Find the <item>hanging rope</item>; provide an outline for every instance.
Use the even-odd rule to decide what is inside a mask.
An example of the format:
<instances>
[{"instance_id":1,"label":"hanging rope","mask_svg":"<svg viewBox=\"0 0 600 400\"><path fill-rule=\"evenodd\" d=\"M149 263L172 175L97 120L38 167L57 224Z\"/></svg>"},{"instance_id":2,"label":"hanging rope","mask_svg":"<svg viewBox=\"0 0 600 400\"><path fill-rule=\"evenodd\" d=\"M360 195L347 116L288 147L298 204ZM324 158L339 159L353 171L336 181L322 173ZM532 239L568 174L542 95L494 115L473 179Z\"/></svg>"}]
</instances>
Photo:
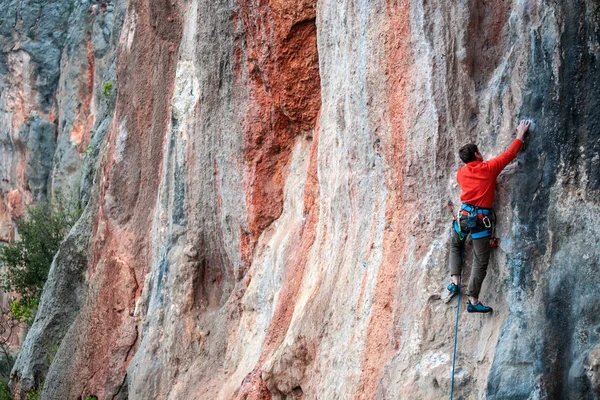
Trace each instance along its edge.
<instances>
[{"instance_id":1,"label":"hanging rope","mask_svg":"<svg viewBox=\"0 0 600 400\"><path fill-rule=\"evenodd\" d=\"M454 349L452 367L451 385L450 400L453 400L453 396L455 377L455 366L457 346L458 326L459 321L460 299L461 294L459 289L458 296L458 300L456 316L456 321L454 339ZM459 288L460 288L462 277L459 280Z\"/></svg>"},{"instance_id":2,"label":"hanging rope","mask_svg":"<svg viewBox=\"0 0 600 400\"><path fill-rule=\"evenodd\" d=\"M455 379L455 367L457 347L458 327L459 321L460 301L462 285L462 271L459 277L459 279L458 303L457 304L456 319L454 339L454 346L452 368L451 385L450 400L453 400L453 395ZM461 252L461 259L464 260L464 246Z\"/></svg>"},{"instance_id":3,"label":"hanging rope","mask_svg":"<svg viewBox=\"0 0 600 400\"><path fill-rule=\"evenodd\" d=\"M456 315L456 319L454 339L454 345L452 366L451 385L450 400L453 400L453 395L455 379L455 368L457 345L458 329L459 319L460 305L460 301L462 285L462 267L461 269L461 273L459 276L459 284L458 299ZM446 205L449 212L453 215L454 223L460 223L454 214L454 208L453 204L450 199ZM461 265L464 260L464 242L461 251ZM461 231L463 229L458 229Z\"/></svg>"}]
</instances>

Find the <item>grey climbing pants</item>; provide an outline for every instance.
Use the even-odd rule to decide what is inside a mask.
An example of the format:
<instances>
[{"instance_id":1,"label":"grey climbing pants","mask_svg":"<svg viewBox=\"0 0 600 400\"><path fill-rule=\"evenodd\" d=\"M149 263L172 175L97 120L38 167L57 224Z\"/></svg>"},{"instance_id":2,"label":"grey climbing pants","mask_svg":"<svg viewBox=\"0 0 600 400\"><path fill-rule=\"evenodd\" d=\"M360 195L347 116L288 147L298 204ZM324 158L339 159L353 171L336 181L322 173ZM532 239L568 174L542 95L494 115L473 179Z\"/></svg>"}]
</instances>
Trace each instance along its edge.
<instances>
[{"instance_id":1,"label":"grey climbing pants","mask_svg":"<svg viewBox=\"0 0 600 400\"><path fill-rule=\"evenodd\" d=\"M481 287L487 273L487 269L491 250L490 245L490 237L478 239L472 239L473 262L467 291L467 295L478 298L480 293ZM462 255L465 248L466 234L462 241L457 233L453 228L451 233L450 254L450 271L451 275L460 275L462 269L463 259ZM478 224L476 228L472 229L470 233L475 233L486 229L478 219ZM460 221L461 230L465 231L466 217L461 216Z\"/></svg>"}]
</instances>

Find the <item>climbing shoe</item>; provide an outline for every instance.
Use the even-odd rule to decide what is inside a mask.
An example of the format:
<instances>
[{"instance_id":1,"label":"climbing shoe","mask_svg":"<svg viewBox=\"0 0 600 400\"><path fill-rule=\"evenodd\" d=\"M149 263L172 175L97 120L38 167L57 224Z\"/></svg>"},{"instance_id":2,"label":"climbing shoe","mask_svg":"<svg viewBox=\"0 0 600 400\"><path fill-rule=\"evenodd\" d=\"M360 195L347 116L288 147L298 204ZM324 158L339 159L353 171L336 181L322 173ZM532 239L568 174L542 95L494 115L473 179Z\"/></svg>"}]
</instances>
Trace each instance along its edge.
<instances>
[{"instance_id":1,"label":"climbing shoe","mask_svg":"<svg viewBox=\"0 0 600 400\"><path fill-rule=\"evenodd\" d=\"M441 297L444 303L448 303L455 295L460 293L460 286L453 283L451 283L447 286L447 290Z\"/></svg>"},{"instance_id":2,"label":"climbing shoe","mask_svg":"<svg viewBox=\"0 0 600 400\"><path fill-rule=\"evenodd\" d=\"M494 310L490 307L484 305L480 302L474 305L469 302L471 301L468 301L467 311L470 313L488 313L493 311Z\"/></svg>"},{"instance_id":3,"label":"climbing shoe","mask_svg":"<svg viewBox=\"0 0 600 400\"><path fill-rule=\"evenodd\" d=\"M453 294L454 295L458 294L460 291L460 286L455 284L456 283L451 283L447 286L447 290Z\"/></svg>"}]
</instances>

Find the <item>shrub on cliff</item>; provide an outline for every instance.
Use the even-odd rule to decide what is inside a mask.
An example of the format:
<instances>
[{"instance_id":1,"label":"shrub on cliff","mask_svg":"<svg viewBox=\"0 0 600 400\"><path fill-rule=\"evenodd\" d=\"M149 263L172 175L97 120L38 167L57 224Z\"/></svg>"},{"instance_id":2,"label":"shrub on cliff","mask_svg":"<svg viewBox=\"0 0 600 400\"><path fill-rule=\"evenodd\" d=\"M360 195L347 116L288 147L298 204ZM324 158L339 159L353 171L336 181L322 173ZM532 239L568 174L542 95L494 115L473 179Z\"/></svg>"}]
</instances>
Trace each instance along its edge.
<instances>
[{"instance_id":1,"label":"shrub on cliff","mask_svg":"<svg viewBox=\"0 0 600 400\"><path fill-rule=\"evenodd\" d=\"M112 82L105 82L103 86L103 95L106 97L110 96L113 86Z\"/></svg>"},{"instance_id":2,"label":"shrub on cliff","mask_svg":"<svg viewBox=\"0 0 600 400\"><path fill-rule=\"evenodd\" d=\"M0 263L3 268L1 289L7 293L14 293L18 296L13 301L11 307L12 318L30 325L33 321L41 293L47 278L52 261L64 237L80 215L80 211L73 201L66 201L59 197L57 201L50 203L42 203L28 208L25 218L16 222L20 239L11 244L0 248Z\"/></svg>"},{"instance_id":3,"label":"shrub on cliff","mask_svg":"<svg viewBox=\"0 0 600 400\"><path fill-rule=\"evenodd\" d=\"M41 398L42 392L41 394L41 389L38 389L27 393L27 395L26 400L40 400Z\"/></svg>"},{"instance_id":4,"label":"shrub on cliff","mask_svg":"<svg viewBox=\"0 0 600 400\"><path fill-rule=\"evenodd\" d=\"M11 400L12 398L10 390L7 383L0 380L0 400Z\"/></svg>"}]
</instances>

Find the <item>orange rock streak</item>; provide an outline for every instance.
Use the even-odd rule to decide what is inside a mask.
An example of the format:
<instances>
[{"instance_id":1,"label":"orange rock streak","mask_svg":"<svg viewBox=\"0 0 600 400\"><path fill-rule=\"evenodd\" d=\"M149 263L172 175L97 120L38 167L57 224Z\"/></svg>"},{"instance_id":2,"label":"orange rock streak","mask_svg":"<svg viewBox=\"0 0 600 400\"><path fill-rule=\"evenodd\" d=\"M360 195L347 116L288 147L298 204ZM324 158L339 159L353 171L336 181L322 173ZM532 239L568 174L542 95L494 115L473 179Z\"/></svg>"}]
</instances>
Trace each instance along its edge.
<instances>
[{"instance_id":1,"label":"orange rock streak","mask_svg":"<svg viewBox=\"0 0 600 400\"><path fill-rule=\"evenodd\" d=\"M103 155L98 214L91 244L91 257L87 271L91 294L74 324L81 330L75 337L73 362L70 379L74 382L65 398L86 397L89 393L107 399L118 390L123 381L128 363L133 356L137 340L137 331L133 312L151 262L150 243L152 220L161 173L163 141L170 125L170 101L174 88L177 55L170 50L181 41L182 29L178 2L155 4L145 0L138 0L130 2L128 12L138 15L135 44L130 50L121 47L118 54L117 79L122 90L108 138L108 152ZM117 135L122 134L122 124L126 132L127 162L118 161L116 145ZM158 17L171 16L171 21L153 25ZM88 84L93 82L93 76L88 76Z\"/></svg>"},{"instance_id":2,"label":"orange rock streak","mask_svg":"<svg viewBox=\"0 0 600 400\"><path fill-rule=\"evenodd\" d=\"M236 18L240 18L246 34L247 52L247 71L250 109L245 119L245 178L248 201L248 221L249 239L242 241L242 253L245 264L249 265L256 243L262 231L281 215L283 204L283 191L286 167L290 157L294 138L299 134L313 129L320 109L320 85L315 24L316 0L305 0L298 4L282 1L261 2L260 7L250 0L239 0L240 10Z\"/></svg>"},{"instance_id":3,"label":"orange rock streak","mask_svg":"<svg viewBox=\"0 0 600 400\"><path fill-rule=\"evenodd\" d=\"M405 212L403 201L403 194L406 124L410 97L408 88L412 74L411 67L413 60L412 52L409 44L411 39L410 22L410 2L406 0L390 1L387 8L387 15L390 26L386 28L386 32L391 32L387 45L388 58L387 73L388 100L391 130L391 136L384 145L387 150L385 155L387 162L391 165L386 180L389 195L386 206L386 227L390 223L393 228L386 230L383 249L384 255L377 279L371 317L369 324L362 363L362 374L357 397L367 399L375 398L385 364L393 356L398 338L394 338L394 302L396 285L400 276L400 263L403 257L405 245L405 237L401 228Z\"/></svg>"},{"instance_id":4,"label":"orange rock streak","mask_svg":"<svg viewBox=\"0 0 600 400\"><path fill-rule=\"evenodd\" d=\"M288 253L289 259L284 263L289 266L280 292L273 316L264 339L260 357L256 367L246 379L236 395L236 399L258 400L271 399L271 395L261 377L261 366L283 342L291 322L297 298L302 281L310 250L316 238L316 227L318 222L319 208L318 198L319 192L317 173L318 163L318 147L319 127L317 122L311 148L309 165L304 193L304 214L307 220L301 231L299 245L295 251Z\"/></svg>"},{"instance_id":5,"label":"orange rock streak","mask_svg":"<svg viewBox=\"0 0 600 400\"><path fill-rule=\"evenodd\" d=\"M95 61L93 53L93 47L91 37L88 37L87 44L87 62L86 71L87 79L80 84L79 93L80 98L83 102L78 106L77 111L70 136L73 143L79 146L79 152L84 152L86 147L90 143L91 132L94 122L94 117L91 113L91 104L93 96L95 69Z\"/></svg>"}]
</instances>

